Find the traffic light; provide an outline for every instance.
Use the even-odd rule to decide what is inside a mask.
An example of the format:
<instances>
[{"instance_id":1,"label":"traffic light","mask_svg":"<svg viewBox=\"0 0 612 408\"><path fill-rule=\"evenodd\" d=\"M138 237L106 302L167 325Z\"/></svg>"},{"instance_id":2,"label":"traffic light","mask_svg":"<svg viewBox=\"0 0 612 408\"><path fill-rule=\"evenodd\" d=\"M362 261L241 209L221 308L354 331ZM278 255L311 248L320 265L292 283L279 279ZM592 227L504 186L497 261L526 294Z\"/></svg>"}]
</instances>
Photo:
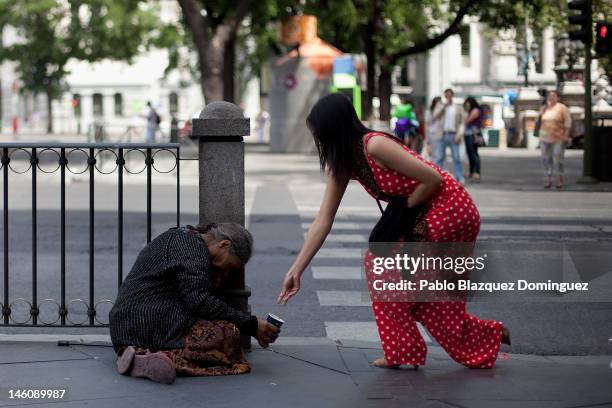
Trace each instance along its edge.
<instances>
[{"instance_id":1,"label":"traffic light","mask_svg":"<svg viewBox=\"0 0 612 408\"><path fill-rule=\"evenodd\" d=\"M580 28L569 32L569 36L570 40L583 42L586 45L592 44L592 30L591 7L591 2L588 0L571 0L568 4L569 9L580 11L580 14L573 14L568 17L568 21L570 25L576 25Z\"/></svg>"},{"instance_id":2,"label":"traffic light","mask_svg":"<svg viewBox=\"0 0 612 408\"><path fill-rule=\"evenodd\" d=\"M612 53L612 24L607 22L601 21L596 24L596 33L595 52L600 55L608 54Z\"/></svg>"},{"instance_id":3,"label":"traffic light","mask_svg":"<svg viewBox=\"0 0 612 408\"><path fill-rule=\"evenodd\" d=\"M80 117L81 115L81 98L80 94L74 94L72 99L71 101L71 105L74 110L74 112L75 116Z\"/></svg>"}]
</instances>

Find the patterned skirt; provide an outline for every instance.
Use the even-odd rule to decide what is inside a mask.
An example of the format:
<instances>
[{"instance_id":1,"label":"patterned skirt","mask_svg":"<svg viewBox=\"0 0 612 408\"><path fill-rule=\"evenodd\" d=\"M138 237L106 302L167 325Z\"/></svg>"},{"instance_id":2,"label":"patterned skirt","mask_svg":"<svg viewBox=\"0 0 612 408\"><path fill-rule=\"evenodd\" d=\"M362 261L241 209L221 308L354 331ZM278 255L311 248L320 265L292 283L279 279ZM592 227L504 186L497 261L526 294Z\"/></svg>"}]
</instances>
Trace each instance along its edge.
<instances>
[{"instance_id":1,"label":"patterned skirt","mask_svg":"<svg viewBox=\"0 0 612 408\"><path fill-rule=\"evenodd\" d=\"M211 321L199 320L191 327L184 337L185 345L182 349L161 350L175 363L177 375L188 376L214 376L243 374L250 372L250 366L244 357L241 345L240 332L236 326L229 322L220 320ZM136 347L137 354L146 354L147 349Z\"/></svg>"}]
</instances>

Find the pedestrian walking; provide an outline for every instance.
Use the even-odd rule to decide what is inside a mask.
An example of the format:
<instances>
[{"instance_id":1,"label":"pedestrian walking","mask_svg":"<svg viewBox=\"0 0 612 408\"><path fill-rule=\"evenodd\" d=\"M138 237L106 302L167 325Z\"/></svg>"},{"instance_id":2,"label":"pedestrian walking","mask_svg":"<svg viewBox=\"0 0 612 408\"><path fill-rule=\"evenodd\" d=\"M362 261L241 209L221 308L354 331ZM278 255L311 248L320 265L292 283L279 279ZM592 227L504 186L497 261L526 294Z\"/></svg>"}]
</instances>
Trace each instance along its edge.
<instances>
[{"instance_id":1,"label":"pedestrian walking","mask_svg":"<svg viewBox=\"0 0 612 408\"><path fill-rule=\"evenodd\" d=\"M569 109L559 101L559 93L555 90L550 90L547 95L547 103L540 110L540 127L539 132L541 155L545 173L545 179L544 188L550 188L552 184L552 177L556 176L557 179L556 188L561 189L563 186L564 154L566 145L570 139L571 119Z\"/></svg>"},{"instance_id":2,"label":"pedestrian walking","mask_svg":"<svg viewBox=\"0 0 612 408\"><path fill-rule=\"evenodd\" d=\"M463 114L462 109L455 106L453 102L454 91L449 88L444 91L445 101L443 119L443 135L437 145L436 163L440 168L444 168L447 146L451 151L451 155L454 167L454 177L459 183L464 184L465 180L462 168L459 146L463 138Z\"/></svg>"},{"instance_id":3,"label":"pedestrian walking","mask_svg":"<svg viewBox=\"0 0 612 408\"><path fill-rule=\"evenodd\" d=\"M269 120L269 113L264 109L262 109L257 116L255 120L256 125L254 129L257 136L256 142L263 143L265 139L266 128L268 124Z\"/></svg>"},{"instance_id":4,"label":"pedestrian walking","mask_svg":"<svg viewBox=\"0 0 612 408\"><path fill-rule=\"evenodd\" d=\"M411 214L419 214L415 225L425 225L426 240L430 242L474 242L479 231L480 217L475 204L464 187L436 165L427 161L389 134L370 130L359 120L349 99L341 94L331 94L320 99L312 109L306 121L318 149L321 168L327 172L327 186L318 214L310 228L300 252L284 278L278 302L284 304L299 291L302 274L324 242L332 227L335 216L350 179L356 179L373 198L387 201L402 200ZM396 367L402 364L421 365L425 363L426 345L417 327L417 322L421 322L454 360L470 368L492 368L497 358L501 342L510 344L509 332L500 322L483 320L467 313L464 301L420 302L381 302L373 299L372 304L385 357L374 361L374 365L384 368ZM372 252L366 251L366 268L371 264ZM404 229L409 226L391 226ZM405 233L399 240L406 240Z\"/></svg>"},{"instance_id":5,"label":"pedestrian walking","mask_svg":"<svg viewBox=\"0 0 612 408\"><path fill-rule=\"evenodd\" d=\"M420 136L418 131L419 127L419 123L416 118L412 105L406 98L402 98L401 103L394 108L392 115L396 119L394 132L397 137L406 145L414 151L418 152L419 148L420 140L419 141Z\"/></svg>"},{"instance_id":6,"label":"pedestrian walking","mask_svg":"<svg viewBox=\"0 0 612 408\"><path fill-rule=\"evenodd\" d=\"M464 122L465 126L464 140L469 163L469 178L479 182L481 178L481 160L478 152L478 148L482 140L482 134L481 132L483 113L482 109L474 97L469 96L464 102L463 107L466 114Z\"/></svg>"},{"instance_id":7,"label":"pedestrian walking","mask_svg":"<svg viewBox=\"0 0 612 408\"><path fill-rule=\"evenodd\" d=\"M147 114L147 121L146 136L145 143L154 143L157 130L158 130L161 119L157 111L155 110L150 101L148 101L147 106L149 110Z\"/></svg>"},{"instance_id":8,"label":"pedestrian walking","mask_svg":"<svg viewBox=\"0 0 612 408\"><path fill-rule=\"evenodd\" d=\"M437 161L437 153L438 145L443 136L443 127L444 105L440 96L435 96L432 100L428 110L426 112L426 139L427 153L425 156L431 161Z\"/></svg>"}]
</instances>

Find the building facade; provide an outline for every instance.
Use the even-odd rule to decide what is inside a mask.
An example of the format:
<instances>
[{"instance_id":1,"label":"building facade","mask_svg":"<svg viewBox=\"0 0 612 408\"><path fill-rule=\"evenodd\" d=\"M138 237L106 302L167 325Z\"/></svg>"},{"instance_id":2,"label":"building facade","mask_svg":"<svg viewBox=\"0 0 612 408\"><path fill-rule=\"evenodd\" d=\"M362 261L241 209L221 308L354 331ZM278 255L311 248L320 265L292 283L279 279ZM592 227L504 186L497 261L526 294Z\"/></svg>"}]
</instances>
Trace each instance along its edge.
<instances>
[{"instance_id":1,"label":"building facade","mask_svg":"<svg viewBox=\"0 0 612 408\"><path fill-rule=\"evenodd\" d=\"M158 111L162 120L161 124L162 136L168 137L171 118L185 120L194 116L204 105L200 87L188 73L175 72L165 75L164 71L168 63L168 51L153 49L136 57L132 64L107 60L95 63L70 61L67 67L69 74L66 78L67 89L60 99L53 101L53 115L54 133L66 135L92 134L94 124L103 124L106 134L114 139L144 139L143 129L146 125L147 102L151 102L152 106ZM45 95L33 95L21 92L19 79L14 70L14 63L7 61L0 65L0 114L2 133L12 133L16 125L18 135L46 133L47 121L47 101ZM175 3L161 2L161 15L162 20L170 21L178 19L180 11ZM16 33L12 28L5 28L2 34L2 44L9 44L19 39Z\"/></svg>"},{"instance_id":2,"label":"building facade","mask_svg":"<svg viewBox=\"0 0 612 408\"><path fill-rule=\"evenodd\" d=\"M475 18L466 18L459 34L451 36L440 45L425 54L409 58L403 67L397 70L395 77L395 93L408 93L419 109L426 109L433 97L440 96L446 88L452 88L455 93L455 102L460 103L468 96L473 96L481 103L487 105L490 109L489 126L493 129L504 129L510 127L514 118L514 109L510 102L519 89L525 85L525 77L522 70L520 57L524 49L517 45L516 33L512 31L498 32L489 29ZM552 29L547 29L537 38L530 32L527 38L530 57L528 67L529 87L553 89L556 85L555 62L555 45Z\"/></svg>"}]
</instances>

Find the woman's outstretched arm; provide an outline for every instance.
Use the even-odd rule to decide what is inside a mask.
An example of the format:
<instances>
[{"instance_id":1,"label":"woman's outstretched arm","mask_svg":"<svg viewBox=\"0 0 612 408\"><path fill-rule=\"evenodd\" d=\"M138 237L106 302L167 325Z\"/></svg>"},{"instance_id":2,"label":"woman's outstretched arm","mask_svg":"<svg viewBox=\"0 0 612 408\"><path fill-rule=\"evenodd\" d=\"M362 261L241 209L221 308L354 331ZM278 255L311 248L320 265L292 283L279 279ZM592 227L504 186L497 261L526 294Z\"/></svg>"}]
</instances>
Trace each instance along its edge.
<instances>
[{"instance_id":1,"label":"woman's outstretched arm","mask_svg":"<svg viewBox=\"0 0 612 408\"><path fill-rule=\"evenodd\" d=\"M368 153L383 167L390 168L407 177L420 181L420 183L414 191L408 198L407 203L408 207L415 207L426 203L432 199L436 194L442 182L442 176L432 167L416 158L406 151L396 142L388 139L387 137L372 137L367 146Z\"/></svg>"},{"instance_id":2,"label":"woman's outstretched arm","mask_svg":"<svg viewBox=\"0 0 612 408\"><path fill-rule=\"evenodd\" d=\"M284 304L299 291L301 275L324 242L331 229L336 213L346 189L349 178L339 178L328 174L326 189L324 195L318 214L310 227L306 236L304 244L301 249L293 264L285 276L280 294L277 300L278 303Z\"/></svg>"}]
</instances>

